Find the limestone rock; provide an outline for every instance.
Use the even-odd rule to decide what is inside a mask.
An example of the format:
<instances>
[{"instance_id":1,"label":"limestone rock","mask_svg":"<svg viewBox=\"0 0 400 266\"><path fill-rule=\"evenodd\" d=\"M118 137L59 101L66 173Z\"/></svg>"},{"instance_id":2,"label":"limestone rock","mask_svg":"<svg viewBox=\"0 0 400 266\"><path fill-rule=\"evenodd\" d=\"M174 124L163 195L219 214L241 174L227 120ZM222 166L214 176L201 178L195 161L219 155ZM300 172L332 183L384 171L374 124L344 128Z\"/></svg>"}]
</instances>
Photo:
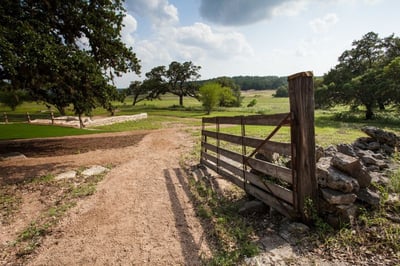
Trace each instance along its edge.
<instances>
[{"instance_id":1,"label":"limestone rock","mask_svg":"<svg viewBox=\"0 0 400 266\"><path fill-rule=\"evenodd\" d=\"M21 160L28 158L25 155L19 152L9 152L11 153L1 154L0 155L0 161L12 160L16 160L16 159L20 160L23 159Z\"/></svg>"},{"instance_id":2,"label":"limestone rock","mask_svg":"<svg viewBox=\"0 0 400 266\"><path fill-rule=\"evenodd\" d=\"M368 150L375 151L379 150L381 148L381 144L380 146L379 142L372 142L368 143L368 147L367 145Z\"/></svg>"},{"instance_id":3,"label":"limestone rock","mask_svg":"<svg viewBox=\"0 0 400 266\"><path fill-rule=\"evenodd\" d=\"M335 146L331 145L329 146L325 149L325 156L328 157L333 157L336 152L337 152L337 148Z\"/></svg>"},{"instance_id":4,"label":"limestone rock","mask_svg":"<svg viewBox=\"0 0 400 266\"><path fill-rule=\"evenodd\" d=\"M352 193L342 193L338 191L332 189L326 188L321 189L321 190L323 198L331 204L338 205L343 205L350 204L354 203L357 198L356 194Z\"/></svg>"},{"instance_id":5,"label":"limestone rock","mask_svg":"<svg viewBox=\"0 0 400 266\"><path fill-rule=\"evenodd\" d=\"M72 179L76 177L77 173L76 171L72 170L70 171L69 171L62 173L58 174L55 178L55 180L70 179Z\"/></svg>"},{"instance_id":6,"label":"limestone rock","mask_svg":"<svg viewBox=\"0 0 400 266\"><path fill-rule=\"evenodd\" d=\"M83 171L82 174L84 176L89 176L98 175L104 173L108 171L108 169L102 166L93 166Z\"/></svg>"},{"instance_id":7,"label":"limestone rock","mask_svg":"<svg viewBox=\"0 0 400 266\"><path fill-rule=\"evenodd\" d=\"M394 148L389 146L390 145L385 144L384 143L381 147L384 152L389 155L393 154L395 151L395 149Z\"/></svg>"},{"instance_id":8,"label":"limestone rock","mask_svg":"<svg viewBox=\"0 0 400 266\"><path fill-rule=\"evenodd\" d=\"M325 157L320 159L320 160L317 164L317 180L321 187L326 187L348 193L348 192L357 191L359 187L358 181L354 178L353 178L331 166L332 157Z\"/></svg>"},{"instance_id":9,"label":"limestone rock","mask_svg":"<svg viewBox=\"0 0 400 266\"><path fill-rule=\"evenodd\" d=\"M376 207L378 206L380 202L380 198L378 194L366 188L362 188L364 189L360 189L357 193L357 198L362 201L372 206Z\"/></svg>"},{"instance_id":10,"label":"limestone rock","mask_svg":"<svg viewBox=\"0 0 400 266\"><path fill-rule=\"evenodd\" d=\"M346 155L346 154L339 152L332 158L332 166L333 166L342 171L348 174L352 177L356 179L360 187L367 187L370 185L371 181L371 177L367 170L362 164L358 158Z\"/></svg>"},{"instance_id":11,"label":"limestone rock","mask_svg":"<svg viewBox=\"0 0 400 266\"><path fill-rule=\"evenodd\" d=\"M319 146L318 147L317 145L315 154L316 160L317 163L320 159L321 158L324 156L324 151L323 147Z\"/></svg>"},{"instance_id":12,"label":"limestone rock","mask_svg":"<svg viewBox=\"0 0 400 266\"><path fill-rule=\"evenodd\" d=\"M349 156L355 157L357 156L353 146L349 144L338 144L337 146L337 150L340 152Z\"/></svg>"},{"instance_id":13,"label":"limestone rock","mask_svg":"<svg viewBox=\"0 0 400 266\"><path fill-rule=\"evenodd\" d=\"M362 131L380 143L384 143L390 146L394 147L398 145L398 138L395 133L385 131L381 129L374 127L370 126L366 126L361 129Z\"/></svg>"},{"instance_id":14,"label":"limestone rock","mask_svg":"<svg viewBox=\"0 0 400 266\"><path fill-rule=\"evenodd\" d=\"M266 205L262 202L257 200L252 200L254 201L249 201L245 202L243 206L239 209L239 214L244 215L250 214L253 213L263 213L268 211L268 206Z\"/></svg>"}]
</instances>

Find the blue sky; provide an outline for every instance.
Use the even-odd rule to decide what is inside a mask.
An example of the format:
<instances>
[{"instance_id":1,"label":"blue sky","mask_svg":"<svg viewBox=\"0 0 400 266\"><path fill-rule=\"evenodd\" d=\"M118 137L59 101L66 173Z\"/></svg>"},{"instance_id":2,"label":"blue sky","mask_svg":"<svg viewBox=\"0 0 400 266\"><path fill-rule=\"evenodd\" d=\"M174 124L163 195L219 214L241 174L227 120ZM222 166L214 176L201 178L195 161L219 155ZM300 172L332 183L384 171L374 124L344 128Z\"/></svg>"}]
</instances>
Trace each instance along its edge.
<instances>
[{"instance_id":1,"label":"blue sky","mask_svg":"<svg viewBox=\"0 0 400 266\"><path fill-rule=\"evenodd\" d=\"M171 61L191 61L196 65L201 66L201 80L221 76L252 75L264 76L269 75L286 76L298 72L311 70L316 75L322 75L337 64L337 59L344 50L351 48L352 41L360 39L369 31L377 32L381 38L393 34L400 36L400 1L396 0L126 0L125 5L127 10L122 37L125 43L131 47L141 61L142 69L140 77L131 73L115 80L117 87L128 87L131 81L144 79L146 72L159 65L168 66Z\"/></svg>"}]
</instances>

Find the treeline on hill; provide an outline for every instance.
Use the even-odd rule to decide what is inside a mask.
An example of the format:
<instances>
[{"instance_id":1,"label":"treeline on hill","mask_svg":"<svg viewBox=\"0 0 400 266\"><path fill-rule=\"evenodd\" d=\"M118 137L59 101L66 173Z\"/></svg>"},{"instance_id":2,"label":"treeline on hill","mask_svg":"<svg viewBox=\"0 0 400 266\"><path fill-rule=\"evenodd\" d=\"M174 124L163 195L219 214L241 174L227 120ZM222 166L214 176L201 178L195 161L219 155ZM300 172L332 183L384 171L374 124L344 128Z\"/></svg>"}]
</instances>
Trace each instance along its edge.
<instances>
[{"instance_id":1,"label":"treeline on hill","mask_svg":"<svg viewBox=\"0 0 400 266\"><path fill-rule=\"evenodd\" d=\"M144 81L133 81L127 89L123 91L126 96L133 96L132 104L136 105L139 101L156 99L167 93L171 93L179 97L179 105L183 107L183 97L187 96L196 98L203 102L204 105L211 106L216 105L222 107L239 107L242 101L241 90L253 90L278 89L275 97L287 97L287 77L267 76L264 77L252 76L228 77L224 76L206 80L197 80L200 76L199 71L201 67L194 65L191 61L182 63L173 61L168 67L164 66L159 66L154 68L144 75L147 77ZM206 93L209 96L205 97Z\"/></svg>"},{"instance_id":2,"label":"treeline on hill","mask_svg":"<svg viewBox=\"0 0 400 266\"><path fill-rule=\"evenodd\" d=\"M235 76L231 77L225 77L232 79L234 83L238 85L242 91L251 90L274 90L282 86L287 86L287 77L269 76ZM206 82L211 82L216 80L217 78L199 81L202 84Z\"/></svg>"}]
</instances>

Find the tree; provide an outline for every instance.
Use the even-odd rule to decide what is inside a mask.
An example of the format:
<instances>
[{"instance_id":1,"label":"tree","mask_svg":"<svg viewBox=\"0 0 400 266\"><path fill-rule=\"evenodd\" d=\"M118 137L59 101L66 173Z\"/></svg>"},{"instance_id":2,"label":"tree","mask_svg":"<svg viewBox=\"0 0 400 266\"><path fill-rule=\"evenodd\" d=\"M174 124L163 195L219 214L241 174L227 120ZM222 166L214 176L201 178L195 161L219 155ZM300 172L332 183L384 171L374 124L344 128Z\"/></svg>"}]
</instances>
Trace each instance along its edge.
<instances>
[{"instance_id":1,"label":"tree","mask_svg":"<svg viewBox=\"0 0 400 266\"><path fill-rule=\"evenodd\" d=\"M21 90L15 90L11 91L0 91L0 102L9 107L14 112L17 106L22 104L24 100L26 100L28 96L27 96L25 91Z\"/></svg>"},{"instance_id":2,"label":"tree","mask_svg":"<svg viewBox=\"0 0 400 266\"><path fill-rule=\"evenodd\" d=\"M168 82L168 92L178 96L179 98L179 105L183 107L183 97L185 96L196 97L198 88L194 83L190 82L196 80L200 77L199 71L201 67L199 66L195 66L191 61L187 62L181 63L174 61L169 64L169 66L165 73L165 77L167 78Z\"/></svg>"},{"instance_id":3,"label":"tree","mask_svg":"<svg viewBox=\"0 0 400 266\"><path fill-rule=\"evenodd\" d=\"M363 36L361 40L357 40L352 43L353 48L349 50L344 51L339 58L339 63L324 76L323 89L316 90L316 96L319 100L325 97L325 102L328 101L338 104L349 104L352 106L364 105L366 109L365 116L366 119L371 119L375 116L373 109L378 106L380 109L384 109L386 105L392 101L390 94L387 88L388 82L384 77L382 69L398 54L400 54L400 42L398 38L393 35L383 39L379 38L378 33L370 32Z\"/></svg>"},{"instance_id":4,"label":"tree","mask_svg":"<svg viewBox=\"0 0 400 266\"><path fill-rule=\"evenodd\" d=\"M125 93L128 95L129 95L133 96L133 100L132 105L135 106L136 104L137 103L146 99L147 99L147 91L145 87L146 86L142 86L142 82L138 81L134 81L132 82L131 82Z\"/></svg>"},{"instance_id":5,"label":"tree","mask_svg":"<svg viewBox=\"0 0 400 266\"><path fill-rule=\"evenodd\" d=\"M210 114L213 108L215 108L220 100L220 96L223 89L223 87L218 83L214 82L210 82L201 86L199 90L199 98L208 115Z\"/></svg>"},{"instance_id":6,"label":"tree","mask_svg":"<svg viewBox=\"0 0 400 266\"><path fill-rule=\"evenodd\" d=\"M160 95L162 95L168 92L168 85L165 75L166 77L166 71L165 66L160 66L153 68L151 71L146 73L146 80L144 80L142 85L143 89L147 91L147 98L150 99L156 99L160 97Z\"/></svg>"},{"instance_id":7,"label":"tree","mask_svg":"<svg viewBox=\"0 0 400 266\"><path fill-rule=\"evenodd\" d=\"M276 97L288 97L289 95L288 91L288 87L283 85L278 88L273 96Z\"/></svg>"},{"instance_id":8,"label":"tree","mask_svg":"<svg viewBox=\"0 0 400 266\"><path fill-rule=\"evenodd\" d=\"M155 99L168 92L178 96L179 98L179 105L183 106L183 96L197 97L198 85L194 81L200 77L199 71L201 67L199 66L195 66L191 61L182 63L172 61L167 70L165 66L158 66L146 73L146 79L142 82L143 90L147 91L147 99Z\"/></svg>"},{"instance_id":9,"label":"tree","mask_svg":"<svg viewBox=\"0 0 400 266\"><path fill-rule=\"evenodd\" d=\"M388 88L387 93L391 95L391 99L394 103L399 104L400 104L400 56L398 56L393 59L388 65L384 67L383 73L384 77L388 82Z\"/></svg>"},{"instance_id":10,"label":"tree","mask_svg":"<svg viewBox=\"0 0 400 266\"><path fill-rule=\"evenodd\" d=\"M88 1L84 0L68 1L57 0L51 1L21 1L3 0L0 9L0 76L1 84L9 84L12 90L25 90L34 100L40 100L56 105L59 110L70 104L74 104L74 109L77 114L89 113L97 106L101 106L112 112L111 101L118 98L118 94L113 82L114 77L129 71L140 72L139 62L131 48L127 48L121 39L122 20L125 15L122 0L96 0ZM5 90L5 86L1 86L0 90Z\"/></svg>"},{"instance_id":11,"label":"tree","mask_svg":"<svg viewBox=\"0 0 400 266\"><path fill-rule=\"evenodd\" d=\"M219 106L230 107L240 107L243 98L241 95L241 89L239 85L235 83L235 82L232 78L226 77L220 77L215 80L215 81L220 84L224 89L225 87L225 95L221 97L220 101Z\"/></svg>"}]
</instances>

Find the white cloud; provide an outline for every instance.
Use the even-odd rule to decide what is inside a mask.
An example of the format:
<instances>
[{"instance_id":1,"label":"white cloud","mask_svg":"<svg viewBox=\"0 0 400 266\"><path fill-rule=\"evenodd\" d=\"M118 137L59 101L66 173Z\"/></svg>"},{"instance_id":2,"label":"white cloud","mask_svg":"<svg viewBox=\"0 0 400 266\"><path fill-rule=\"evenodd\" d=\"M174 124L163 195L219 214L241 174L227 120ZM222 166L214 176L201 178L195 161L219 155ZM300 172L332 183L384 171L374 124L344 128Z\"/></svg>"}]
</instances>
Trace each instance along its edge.
<instances>
[{"instance_id":1,"label":"white cloud","mask_svg":"<svg viewBox=\"0 0 400 266\"><path fill-rule=\"evenodd\" d=\"M178 11L176 7L168 2L168 0L130 0L126 2L128 10L133 12L136 16L150 18L151 22L154 27L158 27L168 25L175 24L179 22Z\"/></svg>"},{"instance_id":2,"label":"white cloud","mask_svg":"<svg viewBox=\"0 0 400 266\"><path fill-rule=\"evenodd\" d=\"M221 58L239 56L249 56L253 55L253 51L250 45L241 33L231 31L225 32L213 30L210 26L203 23L195 23L194 25L185 27L177 28L176 31L176 38L179 43L184 46L196 47L202 50L206 53L210 53Z\"/></svg>"},{"instance_id":3,"label":"white cloud","mask_svg":"<svg viewBox=\"0 0 400 266\"><path fill-rule=\"evenodd\" d=\"M283 1L282 4L281 4L277 6L272 10L272 14L275 16L295 16L299 14L306 9L308 4L311 0L292 0L290 1Z\"/></svg>"},{"instance_id":4,"label":"white cloud","mask_svg":"<svg viewBox=\"0 0 400 266\"><path fill-rule=\"evenodd\" d=\"M124 26L122 29L121 34L123 42L124 42L129 46L133 46L134 44L135 39L134 38L134 34L137 28L137 22L135 18L131 15L130 14L126 14L123 21Z\"/></svg>"},{"instance_id":5,"label":"white cloud","mask_svg":"<svg viewBox=\"0 0 400 266\"><path fill-rule=\"evenodd\" d=\"M321 18L317 18L309 22L309 24L315 33L323 33L328 31L330 27L331 27L336 24L339 20L336 14L332 13L330 13Z\"/></svg>"}]
</instances>

